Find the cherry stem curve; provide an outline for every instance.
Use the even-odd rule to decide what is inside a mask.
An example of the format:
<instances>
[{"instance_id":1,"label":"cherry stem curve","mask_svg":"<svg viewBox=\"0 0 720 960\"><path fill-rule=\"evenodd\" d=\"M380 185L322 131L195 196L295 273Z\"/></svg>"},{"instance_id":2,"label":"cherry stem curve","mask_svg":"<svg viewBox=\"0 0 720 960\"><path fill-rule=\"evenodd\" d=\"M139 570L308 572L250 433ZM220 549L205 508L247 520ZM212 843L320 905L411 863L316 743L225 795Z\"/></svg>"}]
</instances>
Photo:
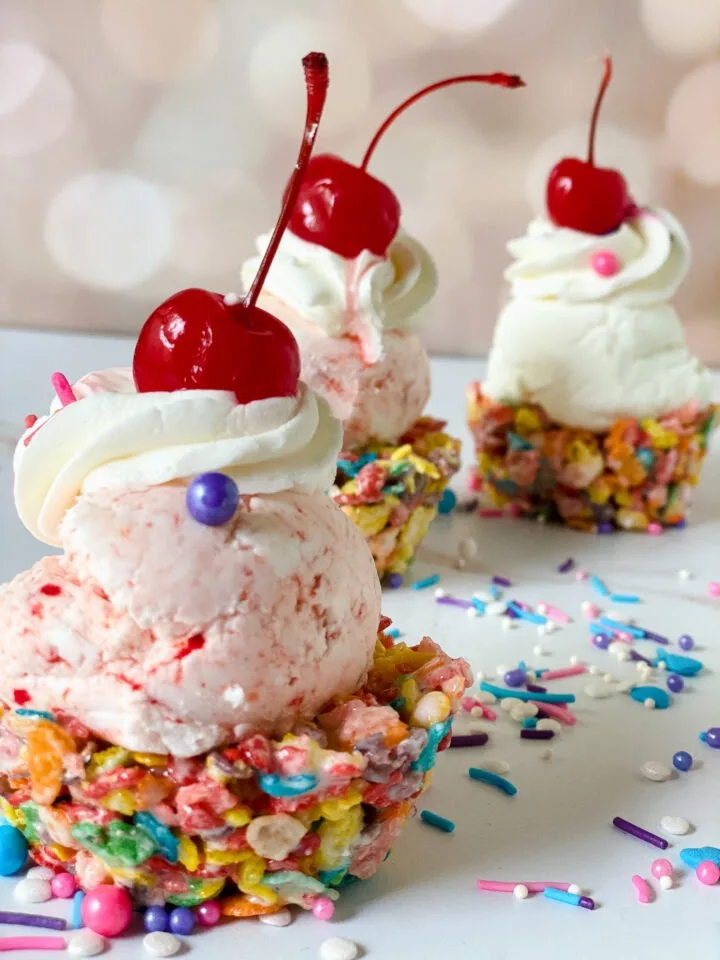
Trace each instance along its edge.
<instances>
[{"instance_id":1,"label":"cherry stem curve","mask_svg":"<svg viewBox=\"0 0 720 960\"><path fill-rule=\"evenodd\" d=\"M386 119L375 134L368 147L360 165L361 170L366 170L370 160L380 140L391 125L406 109L430 93L443 88L462 83L484 83L509 88L518 88L526 85L520 76L496 72L491 74L478 74L462 75L449 78L436 82L420 90L408 98L395 109Z\"/></svg>"},{"instance_id":2,"label":"cherry stem curve","mask_svg":"<svg viewBox=\"0 0 720 960\"><path fill-rule=\"evenodd\" d=\"M594 150L597 124L602 103L607 89L612 79L612 60L610 56L603 57L604 73L596 98L590 124L588 150L588 164L594 167Z\"/></svg>"},{"instance_id":3,"label":"cherry stem curve","mask_svg":"<svg viewBox=\"0 0 720 960\"><path fill-rule=\"evenodd\" d=\"M327 57L323 53L313 52L304 57L302 63L304 71L307 101L307 107L303 138L294 169L288 185L279 217L258 269L243 303L244 309L252 309L257 301L297 200L304 176L314 145L326 98L329 82L329 70Z\"/></svg>"}]
</instances>

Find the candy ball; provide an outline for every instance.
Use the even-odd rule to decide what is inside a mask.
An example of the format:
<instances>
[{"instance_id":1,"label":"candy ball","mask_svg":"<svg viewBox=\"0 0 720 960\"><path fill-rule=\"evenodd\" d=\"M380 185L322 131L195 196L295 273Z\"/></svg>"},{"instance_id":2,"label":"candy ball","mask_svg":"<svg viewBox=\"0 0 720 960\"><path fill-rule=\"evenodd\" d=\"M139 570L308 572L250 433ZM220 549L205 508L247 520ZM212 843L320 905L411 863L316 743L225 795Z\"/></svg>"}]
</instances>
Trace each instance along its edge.
<instances>
[{"instance_id":1,"label":"candy ball","mask_svg":"<svg viewBox=\"0 0 720 960\"><path fill-rule=\"evenodd\" d=\"M714 749L720 749L720 727L714 727L707 730L705 734L704 740L707 744L709 746Z\"/></svg>"},{"instance_id":2,"label":"candy ball","mask_svg":"<svg viewBox=\"0 0 720 960\"><path fill-rule=\"evenodd\" d=\"M16 874L25 864L27 858L28 844L20 830L10 825L1 825L0 830L0 876L10 876Z\"/></svg>"},{"instance_id":3,"label":"candy ball","mask_svg":"<svg viewBox=\"0 0 720 960\"><path fill-rule=\"evenodd\" d=\"M132 917L132 904L128 893L124 888L112 885L101 885L87 893L82 903L81 910L82 919L86 927L96 933L109 938L117 936L129 927Z\"/></svg>"},{"instance_id":4,"label":"candy ball","mask_svg":"<svg viewBox=\"0 0 720 960\"><path fill-rule=\"evenodd\" d=\"M188 935L192 933L195 925L195 917L193 913L189 908L183 907L177 907L171 911L169 918L169 927L172 933L179 935Z\"/></svg>"},{"instance_id":5,"label":"candy ball","mask_svg":"<svg viewBox=\"0 0 720 960\"><path fill-rule=\"evenodd\" d=\"M211 927L218 923L221 915L220 906L216 900L207 900L198 905L196 909L196 915L199 922L202 926Z\"/></svg>"},{"instance_id":6,"label":"candy ball","mask_svg":"<svg viewBox=\"0 0 720 960\"><path fill-rule=\"evenodd\" d=\"M651 868L652 875L657 879L659 879L664 876L671 876L673 872L673 867L669 860L663 858L657 859L652 863Z\"/></svg>"},{"instance_id":7,"label":"candy ball","mask_svg":"<svg viewBox=\"0 0 720 960\"><path fill-rule=\"evenodd\" d=\"M593 635L592 641L595 646L600 649L607 649L612 641L612 639L610 635L604 633L601 633Z\"/></svg>"},{"instance_id":8,"label":"candy ball","mask_svg":"<svg viewBox=\"0 0 720 960\"><path fill-rule=\"evenodd\" d=\"M402 574L398 573L391 573L387 579L387 584L389 588L393 589L397 589L401 587L403 583L403 578Z\"/></svg>"},{"instance_id":9,"label":"candy ball","mask_svg":"<svg viewBox=\"0 0 720 960\"><path fill-rule=\"evenodd\" d=\"M329 921L333 917L335 909L333 901L326 897L316 897L313 902L312 907L312 912L315 917L320 920Z\"/></svg>"},{"instance_id":10,"label":"candy ball","mask_svg":"<svg viewBox=\"0 0 720 960\"><path fill-rule=\"evenodd\" d=\"M591 266L594 272L600 276L605 277L613 276L619 272L620 268L620 261L614 252L609 251L599 251L593 254L591 258Z\"/></svg>"},{"instance_id":11,"label":"candy ball","mask_svg":"<svg viewBox=\"0 0 720 960\"><path fill-rule=\"evenodd\" d=\"M146 909L143 920L146 931L151 932L165 932L168 928L168 915L164 907L160 905L152 905Z\"/></svg>"},{"instance_id":12,"label":"candy ball","mask_svg":"<svg viewBox=\"0 0 720 960\"><path fill-rule=\"evenodd\" d=\"M667 679L667 686L670 691L674 693L680 693L684 688L684 679L679 674L670 674Z\"/></svg>"},{"instance_id":13,"label":"candy ball","mask_svg":"<svg viewBox=\"0 0 720 960\"><path fill-rule=\"evenodd\" d=\"M235 514L239 501L239 493L236 483L228 476L221 473L205 473L194 478L189 485L186 496L186 501L189 512L196 521L202 524L210 526L219 526L230 520Z\"/></svg>"},{"instance_id":14,"label":"candy ball","mask_svg":"<svg viewBox=\"0 0 720 960\"><path fill-rule=\"evenodd\" d=\"M683 635L679 638L678 643L681 649L685 651L689 651L693 649L695 645L694 639L689 635Z\"/></svg>"},{"instance_id":15,"label":"candy ball","mask_svg":"<svg viewBox=\"0 0 720 960\"><path fill-rule=\"evenodd\" d=\"M55 874L51 881L51 889L54 897L62 899L69 899L73 896L77 889L77 882L75 876L66 872Z\"/></svg>"},{"instance_id":16,"label":"candy ball","mask_svg":"<svg viewBox=\"0 0 720 960\"><path fill-rule=\"evenodd\" d=\"M438 505L438 512L441 514L449 514L455 509L457 502L457 498L455 494L451 489L447 488L442 495Z\"/></svg>"},{"instance_id":17,"label":"candy ball","mask_svg":"<svg viewBox=\"0 0 720 960\"><path fill-rule=\"evenodd\" d=\"M677 751L673 757L673 765L677 770L685 772L691 770L693 763L693 757L686 751Z\"/></svg>"},{"instance_id":18,"label":"candy ball","mask_svg":"<svg viewBox=\"0 0 720 960\"><path fill-rule=\"evenodd\" d=\"M699 881L705 885L716 885L720 879L720 867L711 861L703 861L696 867L696 875Z\"/></svg>"},{"instance_id":19,"label":"candy ball","mask_svg":"<svg viewBox=\"0 0 720 960\"><path fill-rule=\"evenodd\" d=\"M521 687L526 681L526 671L519 668L508 671L503 677L505 684L509 687Z\"/></svg>"}]
</instances>

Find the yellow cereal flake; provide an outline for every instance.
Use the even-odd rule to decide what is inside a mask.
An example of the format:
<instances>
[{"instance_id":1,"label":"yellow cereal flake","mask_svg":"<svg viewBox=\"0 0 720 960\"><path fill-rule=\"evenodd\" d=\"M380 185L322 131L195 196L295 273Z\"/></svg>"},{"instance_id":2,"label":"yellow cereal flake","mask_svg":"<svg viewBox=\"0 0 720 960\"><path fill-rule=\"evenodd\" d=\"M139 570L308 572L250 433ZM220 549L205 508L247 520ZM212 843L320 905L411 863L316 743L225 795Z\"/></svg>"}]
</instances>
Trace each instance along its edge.
<instances>
[{"instance_id":1,"label":"yellow cereal flake","mask_svg":"<svg viewBox=\"0 0 720 960\"><path fill-rule=\"evenodd\" d=\"M191 873L198 869L200 858L198 848L192 839L185 834L181 834L179 840L178 859L181 864Z\"/></svg>"},{"instance_id":2,"label":"yellow cereal flake","mask_svg":"<svg viewBox=\"0 0 720 960\"><path fill-rule=\"evenodd\" d=\"M166 767L168 763L168 757L160 754L137 752L133 752L131 755L133 760L140 765L150 767Z\"/></svg>"}]
</instances>

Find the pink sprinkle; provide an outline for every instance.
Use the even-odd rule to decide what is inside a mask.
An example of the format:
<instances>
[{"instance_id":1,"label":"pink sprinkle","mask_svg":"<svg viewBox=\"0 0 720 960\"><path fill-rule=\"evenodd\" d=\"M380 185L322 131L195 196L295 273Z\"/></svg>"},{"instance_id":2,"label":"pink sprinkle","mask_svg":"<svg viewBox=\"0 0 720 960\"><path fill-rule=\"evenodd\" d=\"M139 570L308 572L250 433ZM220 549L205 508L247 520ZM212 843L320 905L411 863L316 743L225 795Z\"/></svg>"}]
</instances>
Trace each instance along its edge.
<instances>
[{"instance_id":1,"label":"pink sprinkle","mask_svg":"<svg viewBox=\"0 0 720 960\"><path fill-rule=\"evenodd\" d=\"M67 406L77 401L77 399L67 378L62 373L56 372L51 375L51 383L63 407Z\"/></svg>"},{"instance_id":2,"label":"pink sprinkle","mask_svg":"<svg viewBox=\"0 0 720 960\"><path fill-rule=\"evenodd\" d=\"M578 570L575 575L575 580L580 581L587 579L589 577L589 573L585 570Z\"/></svg>"},{"instance_id":3,"label":"pink sprinkle","mask_svg":"<svg viewBox=\"0 0 720 960\"><path fill-rule=\"evenodd\" d=\"M64 938L60 937L36 937L28 936L26 937L14 937L0 938L0 952L5 952L15 950L51 950L58 951L66 949L66 944Z\"/></svg>"},{"instance_id":4,"label":"pink sprinkle","mask_svg":"<svg viewBox=\"0 0 720 960\"><path fill-rule=\"evenodd\" d=\"M563 624L569 624L571 620L570 616L561 610L544 602L545 611L546 615L556 622Z\"/></svg>"},{"instance_id":5,"label":"pink sprinkle","mask_svg":"<svg viewBox=\"0 0 720 960\"><path fill-rule=\"evenodd\" d=\"M577 664L566 667L548 671L542 673L542 681L544 682L550 680L571 677L583 674L587 672L587 668L582 664Z\"/></svg>"},{"instance_id":6,"label":"pink sprinkle","mask_svg":"<svg viewBox=\"0 0 720 960\"><path fill-rule=\"evenodd\" d=\"M640 903L646 903L650 902L651 894L650 889L646 881L640 875L633 875L631 881L637 893L637 898Z\"/></svg>"},{"instance_id":7,"label":"pink sprinkle","mask_svg":"<svg viewBox=\"0 0 720 960\"><path fill-rule=\"evenodd\" d=\"M482 508L478 511L478 515L482 518L500 518L504 516L504 514L502 510L491 508Z\"/></svg>"},{"instance_id":8,"label":"pink sprinkle","mask_svg":"<svg viewBox=\"0 0 720 960\"><path fill-rule=\"evenodd\" d=\"M654 522L650 522L647 527L647 533L650 535L656 536L661 534L663 529L661 524Z\"/></svg>"},{"instance_id":9,"label":"pink sprinkle","mask_svg":"<svg viewBox=\"0 0 720 960\"><path fill-rule=\"evenodd\" d=\"M623 631L614 631L614 640L618 642L633 644L633 638L632 634Z\"/></svg>"},{"instance_id":10,"label":"pink sprinkle","mask_svg":"<svg viewBox=\"0 0 720 960\"><path fill-rule=\"evenodd\" d=\"M572 714L570 710L560 705L550 703L531 701L548 716L566 725L573 725L577 722L577 718Z\"/></svg>"},{"instance_id":11,"label":"pink sprinkle","mask_svg":"<svg viewBox=\"0 0 720 960\"><path fill-rule=\"evenodd\" d=\"M485 719L487 719L491 721L495 721L497 719L497 715L495 711L490 708L487 704L481 703L479 705Z\"/></svg>"},{"instance_id":12,"label":"pink sprinkle","mask_svg":"<svg viewBox=\"0 0 720 960\"><path fill-rule=\"evenodd\" d=\"M602 612L600 607L596 604L592 604L586 607L584 612L589 619L595 619L600 616Z\"/></svg>"},{"instance_id":13,"label":"pink sprinkle","mask_svg":"<svg viewBox=\"0 0 720 960\"><path fill-rule=\"evenodd\" d=\"M717 597L720 596L720 581L712 581L708 583L708 594L713 597Z\"/></svg>"},{"instance_id":14,"label":"pink sprinkle","mask_svg":"<svg viewBox=\"0 0 720 960\"><path fill-rule=\"evenodd\" d=\"M472 697L466 696L461 701L461 709L465 712L470 712L476 708L482 708L483 704L478 700Z\"/></svg>"},{"instance_id":15,"label":"pink sprinkle","mask_svg":"<svg viewBox=\"0 0 720 960\"><path fill-rule=\"evenodd\" d=\"M479 879L476 883L477 889L481 891L494 892L512 893L516 886L525 886L530 893L538 893L543 891L548 887L565 891L567 892L572 884L551 882L510 882L486 880Z\"/></svg>"}]
</instances>

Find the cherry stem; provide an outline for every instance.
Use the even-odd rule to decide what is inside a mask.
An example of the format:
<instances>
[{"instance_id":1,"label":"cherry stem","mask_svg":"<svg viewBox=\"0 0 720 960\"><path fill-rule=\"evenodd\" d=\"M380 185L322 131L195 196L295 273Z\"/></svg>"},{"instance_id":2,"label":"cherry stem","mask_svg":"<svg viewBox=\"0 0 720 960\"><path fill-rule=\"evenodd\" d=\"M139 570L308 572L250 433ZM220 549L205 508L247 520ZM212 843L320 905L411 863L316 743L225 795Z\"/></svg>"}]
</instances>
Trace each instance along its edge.
<instances>
[{"instance_id":1,"label":"cherry stem","mask_svg":"<svg viewBox=\"0 0 720 960\"><path fill-rule=\"evenodd\" d=\"M612 60L610 56L603 57L604 73L602 81L596 98L591 120L589 133L588 156L588 164L594 167L594 150L596 131L600 109L607 89L610 83L612 76Z\"/></svg>"},{"instance_id":2,"label":"cherry stem","mask_svg":"<svg viewBox=\"0 0 720 960\"><path fill-rule=\"evenodd\" d=\"M313 52L305 56L302 62L304 71L307 100L307 108L303 138L294 169L286 191L280 215L259 267L243 303L245 309L253 309L264 284L268 273L294 208L315 141L326 98L329 82L328 58L322 53Z\"/></svg>"},{"instance_id":3,"label":"cherry stem","mask_svg":"<svg viewBox=\"0 0 720 960\"><path fill-rule=\"evenodd\" d=\"M406 109L430 93L443 88L462 83L484 83L509 88L525 87L525 83L520 76L501 73L493 73L491 74L474 74L451 77L434 83L418 91L398 106L386 119L375 134L366 151L360 166L361 170L366 170L370 160L380 140L391 125Z\"/></svg>"}]
</instances>

